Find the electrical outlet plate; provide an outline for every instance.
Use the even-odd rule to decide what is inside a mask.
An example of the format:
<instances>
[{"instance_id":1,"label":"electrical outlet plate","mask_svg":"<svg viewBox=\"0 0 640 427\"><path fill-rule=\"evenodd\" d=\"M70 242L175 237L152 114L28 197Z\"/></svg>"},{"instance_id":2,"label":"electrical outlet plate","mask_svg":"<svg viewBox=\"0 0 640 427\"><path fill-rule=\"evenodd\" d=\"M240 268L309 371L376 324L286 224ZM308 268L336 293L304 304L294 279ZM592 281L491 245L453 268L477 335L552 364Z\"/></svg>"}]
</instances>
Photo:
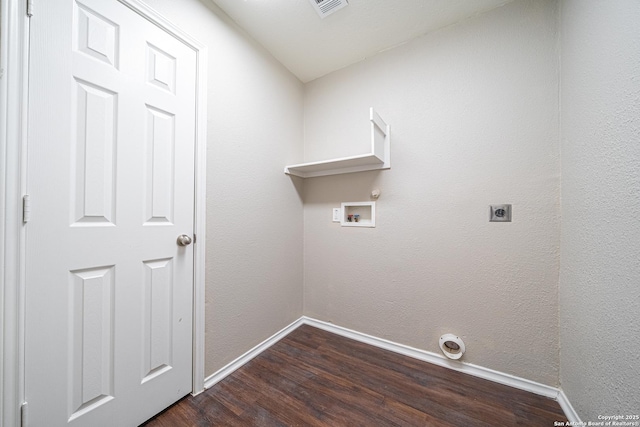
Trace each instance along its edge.
<instances>
[{"instance_id":1,"label":"electrical outlet plate","mask_svg":"<svg viewBox=\"0 0 640 427\"><path fill-rule=\"evenodd\" d=\"M340 222L341 220L341 208L333 208L333 217L332 221L335 222Z\"/></svg>"},{"instance_id":2,"label":"electrical outlet plate","mask_svg":"<svg viewBox=\"0 0 640 427\"><path fill-rule=\"evenodd\" d=\"M502 204L500 205L490 205L490 222L511 222L511 204Z\"/></svg>"}]
</instances>

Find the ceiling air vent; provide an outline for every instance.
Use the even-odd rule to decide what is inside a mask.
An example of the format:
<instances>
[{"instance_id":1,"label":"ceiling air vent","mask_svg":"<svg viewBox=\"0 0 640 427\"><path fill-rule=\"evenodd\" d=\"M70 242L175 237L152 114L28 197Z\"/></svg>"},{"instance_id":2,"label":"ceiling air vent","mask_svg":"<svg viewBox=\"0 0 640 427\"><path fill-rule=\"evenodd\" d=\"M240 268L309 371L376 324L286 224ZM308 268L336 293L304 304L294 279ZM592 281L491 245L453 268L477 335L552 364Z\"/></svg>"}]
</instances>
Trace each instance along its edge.
<instances>
[{"instance_id":1,"label":"ceiling air vent","mask_svg":"<svg viewBox=\"0 0 640 427\"><path fill-rule=\"evenodd\" d=\"M347 6L348 4L347 0L309 0L318 14L322 18L323 18Z\"/></svg>"}]
</instances>

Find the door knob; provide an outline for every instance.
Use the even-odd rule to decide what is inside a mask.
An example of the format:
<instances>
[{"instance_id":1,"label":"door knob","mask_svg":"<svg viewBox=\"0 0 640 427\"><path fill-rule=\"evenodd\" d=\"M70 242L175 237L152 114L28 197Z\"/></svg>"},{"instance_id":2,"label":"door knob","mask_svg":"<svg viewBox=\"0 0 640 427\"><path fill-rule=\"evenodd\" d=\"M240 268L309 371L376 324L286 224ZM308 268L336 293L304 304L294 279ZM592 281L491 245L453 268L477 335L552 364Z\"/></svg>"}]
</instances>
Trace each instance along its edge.
<instances>
[{"instance_id":1,"label":"door knob","mask_svg":"<svg viewBox=\"0 0 640 427\"><path fill-rule=\"evenodd\" d=\"M192 238L189 236L185 234L181 234L183 235L178 236L177 240L177 244L180 246L187 246L192 243Z\"/></svg>"}]
</instances>

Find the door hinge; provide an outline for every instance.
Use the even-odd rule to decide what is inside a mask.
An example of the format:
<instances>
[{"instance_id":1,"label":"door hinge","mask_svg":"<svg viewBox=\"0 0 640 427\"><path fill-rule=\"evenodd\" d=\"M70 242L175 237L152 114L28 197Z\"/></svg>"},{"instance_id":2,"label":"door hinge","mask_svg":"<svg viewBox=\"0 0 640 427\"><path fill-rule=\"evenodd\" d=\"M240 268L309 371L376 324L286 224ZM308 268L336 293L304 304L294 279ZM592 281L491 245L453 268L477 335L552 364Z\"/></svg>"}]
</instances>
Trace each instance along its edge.
<instances>
[{"instance_id":1,"label":"door hinge","mask_svg":"<svg viewBox=\"0 0 640 427\"><path fill-rule=\"evenodd\" d=\"M31 207L29 195L28 194L23 196L23 223L28 223L30 219L31 213Z\"/></svg>"},{"instance_id":2,"label":"door hinge","mask_svg":"<svg viewBox=\"0 0 640 427\"><path fill-rule=\"evenodd\" d=\"M32 17L33 15L33 0L27 0L26 5L26 13L28 17Z\"/></svg>"},{"instance_id":3,"label":"door hinge","mask_svg":"<svg viewBox=\"0 0 640 427\"><path fill-rule=\"evenodd\" d=\"M27 402L23 402L20 407L20 426L23 427L27 427L27 421L28 423L27 414Z\"/></svg>"}]
</instances>

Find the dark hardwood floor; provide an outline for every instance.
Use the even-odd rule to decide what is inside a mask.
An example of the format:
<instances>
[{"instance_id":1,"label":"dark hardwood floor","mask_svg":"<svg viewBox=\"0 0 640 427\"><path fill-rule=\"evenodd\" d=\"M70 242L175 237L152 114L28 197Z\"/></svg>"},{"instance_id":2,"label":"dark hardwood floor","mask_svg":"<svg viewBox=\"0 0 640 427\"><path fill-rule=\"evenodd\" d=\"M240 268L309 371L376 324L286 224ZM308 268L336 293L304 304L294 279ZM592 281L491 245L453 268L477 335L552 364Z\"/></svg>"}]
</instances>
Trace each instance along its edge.
<instances>
[{"instance_id":1,"label":"dark hardwood floor","mask_svg":"<svg viewBox=\"0 0 640 427\"><path fill-rule=\"evenodd\" d=\"M498 426L553 426L555 421L567 421L557 402L553 400L403 356L304 325L294 331L215 386L196 396L187 397L145 423L146 427L215 426Z\"/></svg>"}]
</instances>

